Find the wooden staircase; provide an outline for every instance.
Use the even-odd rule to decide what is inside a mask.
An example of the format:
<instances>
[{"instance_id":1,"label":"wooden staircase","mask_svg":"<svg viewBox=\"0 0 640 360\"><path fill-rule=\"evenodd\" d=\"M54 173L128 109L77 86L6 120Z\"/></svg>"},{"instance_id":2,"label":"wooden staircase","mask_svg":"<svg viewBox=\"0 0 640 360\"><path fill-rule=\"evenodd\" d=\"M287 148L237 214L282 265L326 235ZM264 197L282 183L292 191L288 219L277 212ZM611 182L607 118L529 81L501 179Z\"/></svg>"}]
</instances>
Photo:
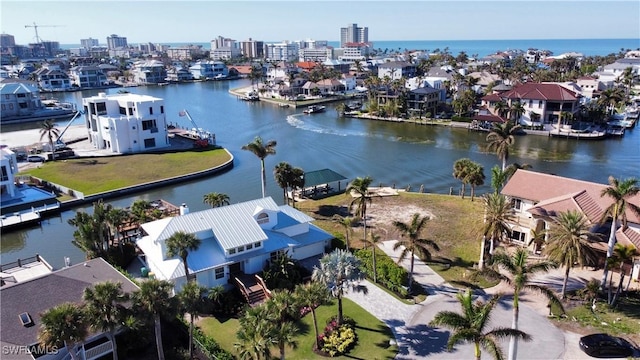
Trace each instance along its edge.
<instances>
[{"instance_id":1,"label":"wooden staircase","mask_svg":"<svg viewBox=\"0 0 640 360\"><path fill-rule=\"evenodd\" d=\"M262 278L256 275L237 274L239 275L234 276L234 283L240 290L250 307L254 307L261 304L271 296L271 291L266 286Z\"/></svg>"}]
</instances>

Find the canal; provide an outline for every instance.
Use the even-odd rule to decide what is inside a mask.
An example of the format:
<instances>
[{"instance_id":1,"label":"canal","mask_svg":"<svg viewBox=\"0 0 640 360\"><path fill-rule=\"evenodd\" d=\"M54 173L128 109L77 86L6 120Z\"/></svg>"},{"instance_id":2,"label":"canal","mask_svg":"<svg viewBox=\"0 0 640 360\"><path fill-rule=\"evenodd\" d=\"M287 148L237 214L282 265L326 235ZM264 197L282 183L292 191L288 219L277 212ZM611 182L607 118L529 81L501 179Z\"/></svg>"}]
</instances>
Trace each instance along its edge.
<instances>
[{"instance_id":1,"label":"canal","mask_svg":"<svg viewBox=\"0 0 640 360\"><path fill-rule=\"evenodd\" d=\"M455 160L466 157L484 165L487 184L477 189L481 193L489 190L491 167L500 163L495 155L486 151L486 134L445 127L405 124L338 117L334 104L328 104L326 113L302 115L302 109L284 108L262 102L242 102L229 93L229 89L250 85L247 80L235 80L149 87L127 88L131 92L164 98L169 122L188 128L193 127L186 118L177 116L180 110L187 109L198 126L216 134L218 144L228 149L235 156L234 167L231 171L212 177L109 201L119 207L129 206L135 199L164 199L175 204L187 203L192 212L208 208L202 201L203 195L213 191L229 194L232 203L261 197L259 160L250 152L241 150L242 146L252 141L255 136L277 141L276 154L266 158L268 192L277 202L282 203L282 192L273 179L272 170L277 163L284 161L308 171L329 168L349 178L371 175L375 184L393 185L417 191L422 185L425 192L448 193L452 187L457 192L460 183L452 177L452 167ZM606 183L608 175L624 178L640 176L640 129L631 129L622 138L599 141L579 141L528 135L518 137L510 161L529 164L533 170L590 181ZM2 264L39 253L55 267L63 267L65 255L74 262L83 261L84 254L71 243L73 229L66 221L74 216L74 211L66 211L57 216L46 220L39 226L3 234L0 249ZM55 94L60 100L76 102L80 106L82 97L96 95L98 91ZM108 89L106 93L115 93L120 89ZM90 206L75 210L88 211ZM11 129L3 126L3 132Z\"/></svg>"}]
</instances>

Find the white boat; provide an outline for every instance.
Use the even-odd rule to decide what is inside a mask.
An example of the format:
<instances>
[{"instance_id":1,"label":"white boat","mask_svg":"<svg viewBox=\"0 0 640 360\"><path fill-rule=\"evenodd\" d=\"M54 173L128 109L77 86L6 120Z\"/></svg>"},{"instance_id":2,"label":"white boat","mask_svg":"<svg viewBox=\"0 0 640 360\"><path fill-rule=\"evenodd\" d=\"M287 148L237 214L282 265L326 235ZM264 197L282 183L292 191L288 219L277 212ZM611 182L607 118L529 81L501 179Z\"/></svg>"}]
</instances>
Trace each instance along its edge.
<instances>
[{"instance_id":1,"label":"white boat","mask_svg":"<svg viewBox=\"0 0 640 360\"><path fill-rule=\"evenodd\" d=\"M310 114L315 113L324 112L326 108L325 106L317 105L312 105L303 111L306 114Z\"/></svg>"}]
</instances>

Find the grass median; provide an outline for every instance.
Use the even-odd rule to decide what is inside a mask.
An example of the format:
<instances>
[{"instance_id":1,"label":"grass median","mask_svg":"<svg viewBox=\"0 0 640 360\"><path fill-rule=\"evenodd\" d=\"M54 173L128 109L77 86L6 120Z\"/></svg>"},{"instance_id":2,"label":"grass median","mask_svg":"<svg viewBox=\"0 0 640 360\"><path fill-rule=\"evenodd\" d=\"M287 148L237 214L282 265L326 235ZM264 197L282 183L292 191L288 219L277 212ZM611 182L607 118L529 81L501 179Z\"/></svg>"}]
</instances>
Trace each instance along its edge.
<instances>
[{"instance_id":1,"label":"grass median","mask_svg":"<svg viewBox=\"0 0 640 360\"><path fill-rule=\"evenodd\" d=\"M209 149L157 154L154 153L72 159L46 162L37 168L27 170L20 175L29 175L82 192L84 196L151 182L198 172L217 167L229 161L232 156L224 149Z\"/></svg>"}]
</instances>

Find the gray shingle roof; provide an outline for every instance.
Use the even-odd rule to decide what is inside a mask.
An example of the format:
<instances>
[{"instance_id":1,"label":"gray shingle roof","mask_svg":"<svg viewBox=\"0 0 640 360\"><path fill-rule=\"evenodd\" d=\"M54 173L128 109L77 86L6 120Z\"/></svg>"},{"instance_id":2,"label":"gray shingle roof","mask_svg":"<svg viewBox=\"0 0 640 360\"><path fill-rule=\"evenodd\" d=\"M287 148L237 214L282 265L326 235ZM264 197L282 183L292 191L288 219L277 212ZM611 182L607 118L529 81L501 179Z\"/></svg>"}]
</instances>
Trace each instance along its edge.
<instances>
[{"instance_id":1,"label":"gray shingle roof","mask_svg":"<svg viewBox=\"0 0 640 360\"><path fill-rule=\"evenodd\" d=\"M137 290L137 286L101 258L97 258L66 268L61 269L41 277L2 288L0 295L2 302L0 322L2 326L0 333L0 340L1 344L29 345L36 342L41 323L41 314L50 308L65 302L81 303L84 289L97 283L107 281L120 282L125 293ZM22 326L17 315L27 311L35 324L30 327Z\"/></svg>"}]
</instances>

